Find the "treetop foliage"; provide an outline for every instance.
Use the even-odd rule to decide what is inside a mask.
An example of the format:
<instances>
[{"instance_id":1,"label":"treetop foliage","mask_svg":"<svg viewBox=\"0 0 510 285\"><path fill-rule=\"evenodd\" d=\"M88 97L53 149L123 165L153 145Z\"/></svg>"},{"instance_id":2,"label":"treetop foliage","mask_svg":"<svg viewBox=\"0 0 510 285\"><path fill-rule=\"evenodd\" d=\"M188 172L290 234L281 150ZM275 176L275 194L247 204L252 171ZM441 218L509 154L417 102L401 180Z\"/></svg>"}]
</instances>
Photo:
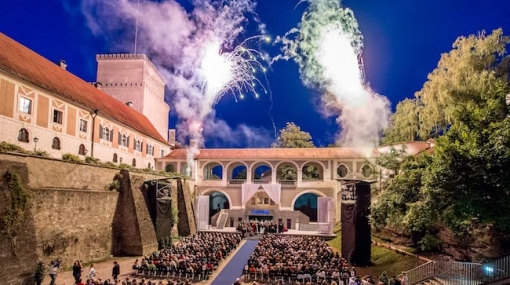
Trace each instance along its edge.
<instances>
[{"instance_id":1,"label":"treetop foliage","mask_svg":"<svg viewBox=\"0 0 510 285\"><path fill-rule=\"evenodd\" d=\"M385 142L390 143L435 137L434 155L424 154L409 157L404 151L394 150L380 156L377 163L386 170L383 190L377 202L372 208L372 221L375 226L396 228L415 237L419 244L426 249L441 246L436 235L442 228L448 228L459 234L468 234L476 225L510 235L510 111L505 98L510 92L508 77L509 58L506 54L506 47L510 41L499 28L489 35L483 33L466 37L460 37L455 41L452 51L442 55L437 68L428 76L428 80L413 99L406 99L398 104L389 129L385 132Z\"/></svg>"},{"instance_id":2,"label":"treetop foliage","mask_svg":"<svg viewBox=\"0 0 510 285\"><path fill-rule=\"evenodd\" d=\"M292 122L287 122L286 127L280 130L280 135L277 139L277 142L272 145L272 147L279 148L311 148L315 147L312 140L310 133L301 130L299 126Z\"/></svg>"}]
</instances>

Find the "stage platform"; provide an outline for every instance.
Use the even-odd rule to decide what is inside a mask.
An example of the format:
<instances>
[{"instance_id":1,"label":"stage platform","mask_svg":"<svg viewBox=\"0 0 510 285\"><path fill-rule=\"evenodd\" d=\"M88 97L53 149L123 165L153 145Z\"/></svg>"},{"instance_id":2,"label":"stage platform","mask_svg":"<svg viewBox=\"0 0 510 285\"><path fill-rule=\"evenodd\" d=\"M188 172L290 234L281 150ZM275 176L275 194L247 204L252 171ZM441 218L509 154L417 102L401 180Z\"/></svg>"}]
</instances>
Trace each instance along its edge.
<instances>
[{"instance_id":1,"label":"stage platform","mask_svg":"<svg viewBox=\"0 0 510 285\"><path fill-rule=\"evenodd\" d=\"M303 231L291 229L286 232L282 233L278 233L277 235L284 235L305 236L318 236L323 237L329 240L335 238L336 236L335 234L331 234L331 235L320 233L316 231ZM232 227L225 227L222 229L218 229L215 227L210 227L210 229L206 230L199 230L199 232L225 232L225 233L229 232L233 233L237 232L236 228Z\"/></svg>"}]
</instances>

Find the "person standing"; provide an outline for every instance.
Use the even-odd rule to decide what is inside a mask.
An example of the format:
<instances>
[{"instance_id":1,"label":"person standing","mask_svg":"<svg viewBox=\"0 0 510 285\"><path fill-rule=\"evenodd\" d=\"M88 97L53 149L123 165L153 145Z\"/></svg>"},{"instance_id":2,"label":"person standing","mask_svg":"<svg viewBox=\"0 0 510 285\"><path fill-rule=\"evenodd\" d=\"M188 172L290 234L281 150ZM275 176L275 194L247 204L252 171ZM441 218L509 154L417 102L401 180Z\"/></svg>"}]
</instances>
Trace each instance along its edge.
<instances>
[{"instance_id":1,"label":"person standing","mask_svg":"<svg viewBox=\"0 0 510 285\"><path fill-rule=\"evenodd\" d=\"M117 282L118 276L119 274L120 276L120 265L116 262L118 261L114 261L114 265L112 271L112 276L115 282L116 280Z\"/></svg>"},{"instance_id":2,"label":"person standing","mask_svg":"<svg viewBox=\"0 0 510 285\"><path fill-rule=\"evenodd\" d=\"M94 267L94 263L93 262L90 266L89 274L88 275L88 279L95 280L96 275L96 271Z\"/></svg>"},{"instance_id":3,"label":"person standing","mask_svg":"<svg viewBox=\"0 0 510 285\"><path fill-rule=\"evenodd\" d=\"M55 285L57 274L58 266L57 266L55 261L51 261L48 272L51 279L50 285Z\"/></svg>"},{"instance_id":4,"label":"person standing","mask_svg":"<svg viewBox=\"0 0 510 285\"><path fill-rule=\"evenodd\" d=\"M77 260L74 264L72 268L73 274L74 279L75 277L75 284L78 284L80 279L81 279L82 267L81 261L79 260Z\"/></svg>"}]
</instances>

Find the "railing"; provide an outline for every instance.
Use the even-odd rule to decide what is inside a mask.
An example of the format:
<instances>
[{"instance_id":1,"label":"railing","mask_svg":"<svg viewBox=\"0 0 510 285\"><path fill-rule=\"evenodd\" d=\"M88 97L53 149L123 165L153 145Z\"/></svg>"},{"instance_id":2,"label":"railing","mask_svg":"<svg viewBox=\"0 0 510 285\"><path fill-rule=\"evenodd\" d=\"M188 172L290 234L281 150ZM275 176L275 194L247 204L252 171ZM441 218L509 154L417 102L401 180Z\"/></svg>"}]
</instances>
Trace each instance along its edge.
<instances>
[{"instance_id":1,"label":"railing","mask_svg":"<svg viewBox=\"0 0 510 285\"><path fill-rule=\"evenodd\" d=\"M477 268L479 268L481 264L477 263L461 262L435 261L431 261L406 272L408 278L409 284L416 284L422 281L434 278L449 280L455 279L466 285L477 285L482 283L477 277Z\"/></svg>"},{"instance_id":2,"label":"railing","mask_svg":"<svg viewBox=\"0 0 510 285\"><path fill-rule=\"evenodd\" d=\"M280 183L283 187L284 185L289 186L294 186L296 184L296 180L278 180L277 183Z\"/></svg>"},{"instance_id":3,"label":"railing","mask_svg":"<svg viewBox=\"0 0 510 285\"><path fill-rule=\"evenodd\" d=\"M415 284L421 281L423 281L431 278L434 277L435 262L434 261L430 261L406 272L408 278L409 284Z\"/></svg>"},{"instance_id":4,"label":"railing","mask_svg":"<svg viewBox=\"0 0 510 285\"><path fill-rule=\"evenodd\" d=\"M510 278L510 256L507 256L496 260L481 264L474 269L476 279L481 281L485 284L486 283L494 282L506 278Z\"/></svg>"},{"instance_id":5,"label":"railing","mask_svg":"<svg viewBox=\"0 0 510 285\"><path fill-rule=\"evenodd\" d=\"M228 182L229 185L235 185L244 184L246 181L246 179L229 179Z\"/></svg>"},{"instance_id":6,"label":"railing","mask_svg":"<svg viewBox=\"0 0 510 285\"><path fill-rule=\"evenodd\" d=\"M255 184L270 184L272 183L271 180L259 179L254 179L253 182Z\"/></svg>"}]
</instances>

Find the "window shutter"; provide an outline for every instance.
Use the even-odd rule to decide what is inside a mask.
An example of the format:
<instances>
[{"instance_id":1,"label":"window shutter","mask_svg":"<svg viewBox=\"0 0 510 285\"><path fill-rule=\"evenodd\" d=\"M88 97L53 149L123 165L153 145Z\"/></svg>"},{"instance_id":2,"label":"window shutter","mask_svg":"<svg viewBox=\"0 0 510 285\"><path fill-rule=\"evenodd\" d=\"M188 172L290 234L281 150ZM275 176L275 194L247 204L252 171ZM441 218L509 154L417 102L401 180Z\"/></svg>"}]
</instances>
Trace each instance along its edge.
<instances>
[{"instance_id":1,"label":"window shutter","mask_svg":"<svg viewBox=\"0 0 510 285\"><path fill-rule=\"evenodd\" d=\"M99 138L102 139L103 137L103 127L100 123L99 128Z\"/></svg>"},{"instance_id":2,"label":"window shutter","mask_svg":"<svg viewBox=\"0 0 510 285\"><path fill-rule=\"evenodd\" d=\"M144 145L142 140L140 147L140 151L143 152L143 145Z\"/></svg>"},{"instance_id":3,"label":"window shutter","mask_svg":"<svg viewBox=\"0 0 510 285\"><path fill-rule=\"evenodd\" d=\"M149 154L149 146L150 145L146 144L146 154Z\"/></svg>"},{"instance_id":4,"label":"window shutter","mask_svg":"<svg viewBox=\"0 0 510 285\"><path fill-rule=\"evenodd\" d=\"M127 146L129 149L129 136L126 137Z\"/></svg>"},{"instance_id":5,"label":"window shutter","mask_svg":"<svg viewBox=\"0 0 510 285\"><path fill-rule=\"evenodd\" d=\"M133 142L133 147L136 151L137 144L136 143L136 138L133 139L134 144Z\"/></svg>"},{"instance_id":6,"label":"window shutter","mask_svg":"<svg viewBox=\"0 0 510 285\"><path fill-rule=\"evenodd\" d=\"M118 134L118 144L121 145L122 143L122 136L120 132Z\"/></svg>"}]
</instances>

